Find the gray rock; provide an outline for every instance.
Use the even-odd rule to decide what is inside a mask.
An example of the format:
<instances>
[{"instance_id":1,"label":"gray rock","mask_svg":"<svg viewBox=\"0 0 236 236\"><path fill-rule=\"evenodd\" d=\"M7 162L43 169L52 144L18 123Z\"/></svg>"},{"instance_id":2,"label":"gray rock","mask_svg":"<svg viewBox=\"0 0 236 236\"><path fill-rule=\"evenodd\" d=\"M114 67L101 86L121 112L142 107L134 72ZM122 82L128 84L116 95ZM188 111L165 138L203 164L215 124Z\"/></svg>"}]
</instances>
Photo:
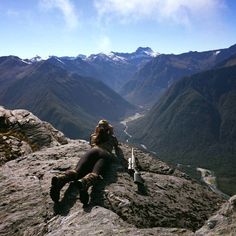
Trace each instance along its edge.
<instances>
[{"instance_id":1,"label":"gray rock","mask_svg":"<svg viewBox=\"0 0 236 236\"><path fill-rule=\"evenodd\" d=\"M133 177L127 171L127 161L131 154L131 146L121 144L121 151L118 157L114 155L113 160L103 179L90 189L90 206L84 207L79 200L79 192L76 183L67 184L62 190L60 204L54 204L50 198L49 193L52 176L63 174L66 170L75 168L79 159L90 147L86 141L66 139L62 133L56 130L49 124L41 121L26 110L9 111L0 107L0 121L1 125L0 136L0 152L2 164L0 168L0 235L8 236L15 235L135 235L167 235L171 236L178 235L194 235L194 231L198 229L206 222L216 222L215 227L203 226L202 230L208 233L212 230L216 230L221 221L229 220L235 209L235 197L229 201L227 207L220 211L218 218L209 218L222 204L224 200L211 190L188 177L183 173L169 166L148 153L135 148L134 153L138 161L138 168L144 181L144 185L136 185L133 181ZM234 224L227 224L234 230Z\"/></svg>"},{"instance_id":2,"label":"gray rock","mask_svg":"<svg viewBox=\"0 0 236 236\"><path fill-rule=\"evenodd\" d=\"M208 235L206 236L225 235L229 235L231 236L236 235L236 195L235 195L229 199L225 204L223 204L219 211L218 211L211 217L207 220L203 227L198 230L197 229L196 236L203 236Z\"/></svg>"},{"instance_id":3,"label":"gray rock","mask_svg":"<svg viewBox=\"0 0 236 236\"><path fill-rule=\"evenodd\" d=\"M6 163L0 167L0 216L1 220L0 235L128 235L193 235L192 231L200 227L204 222L222 202L221 198L203 186L193 181L180 177L174 173L170 175L165 173L160 174L165 164L135 148L135 154L140 161L141 174L145 182L145 189L140 191L127 171L126 161L131 154L131 147L125 145L121 146L124 156L119 158L114 158L111 168L106 174L104 179L91 190L91 199L89 207L84 208L79 200L79 193L75 184L68 184L62 191L60 205L55 207L49 196L50 183L52 176L63 173L69 167L73 169L81 156L90 148L88 144L79 140L70 140L68 144L56 146L32 153L28 155ZM153 172L143 171L150 159L153 166L158 164Z\"/></svg>"},{"instance_id":4,"label":"gray rock","mask_svg":"<svg viewBox=\"0 0 236 236\"><path fill-rule=\"evenodd\" d=\"M50 147L62 144L66 144L68 139L64 137L64 134L54 128L48 123L42 121L35 116L31 113L25 110L7 110L0 106L0 165L8 161L16 158L20 156L23 156L46 147Z\"/></svg>"}]
</instances>

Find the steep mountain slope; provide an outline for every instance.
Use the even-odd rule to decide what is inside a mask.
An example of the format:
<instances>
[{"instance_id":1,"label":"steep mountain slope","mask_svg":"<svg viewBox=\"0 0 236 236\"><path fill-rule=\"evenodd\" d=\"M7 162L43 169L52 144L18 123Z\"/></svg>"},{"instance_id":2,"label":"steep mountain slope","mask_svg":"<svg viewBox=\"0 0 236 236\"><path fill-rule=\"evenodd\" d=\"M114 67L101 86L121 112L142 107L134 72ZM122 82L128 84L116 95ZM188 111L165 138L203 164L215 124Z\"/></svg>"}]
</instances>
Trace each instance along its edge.
<instances>
[{"instance_id":1,"label":"steep mountain slope","mask_svg":"<svg viewBox=\"0 0 236 236\"><path fill-rule=\"evenodd\" d=\"M171 55L160 55L144 65L144 67L139 70L130 81L125 84L121 91L121 94L126 97L128 101L141 105L146 105L150 106L154 104L166 90L171 84L185 76L191 75L201 71L209 69L213 67L217 64L224 60L225 60L236 53L236 44L226 49L217 50L202 52L190 52L177 55L169 54Z\"/></svg>"},{"instance_id":2,"label":"steep mountain slope","mask_svg":"<svg viewBox=\"0 0 236 236\"><path fill-rule=\"evenodd\" d=\"M7 86L16 80L20 79L25 74L30 73L34 68L35 67L23 60L18 57L14 56L2 56L4 57L0 57L0 84L1 82L0 90L0 94L2 94L4 92L5 88L5 86Z\"/></svg>"},{"instance_id":3,"label":"steep mountain slope","mask_svg":"<svg viewBox=\"0 0 236 236\"><path fill-rule=\"evenodd\" d=\"M231 194L236 193L236 177L235 173L236 161L236 66L229 66L205 72L184 78L175 84L166 92L145 117L132 124L129 132L134 136L135 142L144 143L149 149L157 152L163 159L177 163L182 163L209 168L215 171L218 177L219 186L227 192ZM146 127L142 130L140 127Z\"/></svg>"},{"instance_id":4,"label":"steep mountain slope","mask_svg":"<svg viewBox=\"0 0 236 236\"><path fill-rule=\"evenodd\" d=\"M101 76L99 72L90 64L84 59L83 59L79 57L71 57L73 58L67 57L62 57L50 56L46 61L63 69L68 71L70 73L76 73L82 76L89 77L95 77L95 75L98 79Z\"/></svg>"},{"instance_id":5,"label":"steep mountain slope","mask_svg":"<svg viewBox=\"0 0 236 236\"><path fill-rule=\"evenodd\" d=\"M15 138L22 142L31 145L33 139L35 145L41 148L34 152L20 156L15 156L14 160L1 163L0 170L0 200L1 204L0 219L0 234L5 236L20 235L52 235L137 235L141 236L148 235L166 235L173 236L182 235L189 236L194 235L193 231L199 229L210 216L221 207L225 200L205 186L195 181L185 174L170 166L151 155L134 147L134 154L138 161L138 167L145 184L140 188L133 182L133 175L128 174L127 165L128 159L131 155L131 146L120 144L121 149L118 156L113 156L112 161L103 179L97 182L95 186L89 190L91 198L88 206L83 206L79 199L79 190L76 182L68 184L61 190L61 201L55 205L50 198L49 193L52 176L59 175L70 169L74 169L79 159L90 147L87 143L81 140L68 140L52 127L24 110L11 111L0 108L0 120L4 120L8 125L4 130L0 130L0 136L5 144L10 146L9 140ZM58 137L67 142L63 144L57 141ZM226 214L223 219L235 219ZM232 199L228 210L235 211L232 207ZM235 230L235 221L229 225ZM44 137L51 137L53 141L49 139L44 140ZM52 136L52 130L56 133ZM223 225L220 221L221 230ZM42 146L42 137L44 142ZM11 136L7 135L12 132Z\"/></svg>"},{"instance_id":6,"label":"steep mountain slope","mask_svg":"<svg viewBox=\"0 0 236 236\"><path fill-rule=\"evenodd\" d=\"M33 65L33 70L29 73L13 81L9 86L5 86L4 92L0 94L0 104L10 108L22 108L27 109L33 112L42 119L50 122L56 127L61 129L67 136L74 137L88 138L88 135L91 131L91 126L93 128L98 119L105 118L112 120L118 120L134 107L124 100L117 94L101 82L94 79L80 76L76 74L70 74L65 70L48 61L44 61L36 65Z\"/></svg>"}]
</instances>

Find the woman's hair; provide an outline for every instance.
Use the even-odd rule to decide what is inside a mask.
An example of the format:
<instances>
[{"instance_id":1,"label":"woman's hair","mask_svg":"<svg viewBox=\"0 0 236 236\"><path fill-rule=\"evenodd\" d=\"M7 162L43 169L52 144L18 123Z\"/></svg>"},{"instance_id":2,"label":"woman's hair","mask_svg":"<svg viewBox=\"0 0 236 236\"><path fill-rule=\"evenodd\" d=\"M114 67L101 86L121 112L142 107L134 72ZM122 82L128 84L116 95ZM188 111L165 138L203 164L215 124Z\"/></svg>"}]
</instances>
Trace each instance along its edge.
<instances>
[{"instance_id":1,"label":"woman's hair","mask_svg":"<svg viewBox=\"0 0 236 236\"><path fill-rule=\"evenodd\" d=\"M95 138L95 142L96 144L100 144L104 142L108 141L109 137L109 130L107 129L99 129Z\"/></svg>"}]
</instances>

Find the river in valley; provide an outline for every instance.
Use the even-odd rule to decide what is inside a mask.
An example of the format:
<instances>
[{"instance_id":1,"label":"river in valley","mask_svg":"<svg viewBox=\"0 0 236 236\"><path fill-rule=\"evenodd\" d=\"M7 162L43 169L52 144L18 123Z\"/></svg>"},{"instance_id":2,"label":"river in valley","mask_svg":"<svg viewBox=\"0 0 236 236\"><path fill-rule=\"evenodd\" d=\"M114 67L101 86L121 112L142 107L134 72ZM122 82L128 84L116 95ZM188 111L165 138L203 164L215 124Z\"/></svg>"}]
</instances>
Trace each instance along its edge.
<instances>
[{"instance_id":1,"label":"river in valley","mask_svg":"<svg viewBox=\"0 0 236 236\"><path fill-rule=\"evenodd\" d=\"M217 188L217 178L215 175L214 171L207 169L198 167L190 166L192 165L177 164L178 165L176 167L180 170L186 173L190 176L205 183L211 190L222 196L226 199L227 199L230 197Z\"/></svg>"},{"instance_id":2,"label":"river in valley","mask_svg":"<svg viewBox=\"0 0 236 236\"><path fill-rule=\"evenodd\" d=\"M128 117L122 121L120 122L123 126L124 124L124 128L123 132L129 137L126 139L126 142L129 142L129 139L132 138L132 135L128 133L128 122L133 121L144 116L144 114L139 113L135 113L135 114Z\"/></svg>"},{"instance_id":3,"label":"river in valley","mask_svg":"<svg viewBox=\"0 0 236 236\"><path fill-rule=\"evenodd\" d=\"M229 196L224 193L217 188L217 184L216 177L214 174L214 172L208 169L201 168L197 168L195 169L201 173L201 175L203 182L204 182L215 192L221 195L225 198L229 198Z\"/></svg>"},{"instance_id":4,"label":"river in valley","mask_svg":"<svg viewBox=\"0 0 236 236\"><path fill-rule=\"evenodd\" d=\"M216 177L213 171L211 171L211 170L198 167L197 168L193 167L190 165L176 164L177 168L185 172L186 171L193 177L199 179L199 177L198 173L200 173L201 177L201 180L206 184L207 184L210 189L215 192L221 195L225 198L229 198L229 196L225 194L217 188L217 184ZM129 141L132 137L133 136L129 133L128 132L128 122L130 122L140 118L144 116L144 114L139 113L135 113L135 114L128 117L122 121L120 122L124 127L123 131L127 137L126 142L130 142ZM151 151L147 149L147 147L143 144L139 144L142 148L154 154L156 154L156 152Z\"/></svg>"}]
</instances>

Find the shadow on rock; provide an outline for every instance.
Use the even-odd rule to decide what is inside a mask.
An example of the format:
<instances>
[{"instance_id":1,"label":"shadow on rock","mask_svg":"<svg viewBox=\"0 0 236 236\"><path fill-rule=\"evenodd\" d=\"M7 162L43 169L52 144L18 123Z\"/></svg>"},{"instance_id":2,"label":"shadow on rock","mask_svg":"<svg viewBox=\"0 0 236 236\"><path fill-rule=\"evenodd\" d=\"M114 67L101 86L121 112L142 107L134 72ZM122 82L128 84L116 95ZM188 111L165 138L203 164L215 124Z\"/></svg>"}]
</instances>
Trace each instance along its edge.
<instances>
[{"instance_id":1,"label":"shadow on rock","mask_svg":"<svg viewBox=\"0 0 236 236\"><path fill-rule=\"evenodd\" d=\"M70 210L74 205L78 199L79 194L80 192L76 182L71 182L69 186L65 192L63 197L61 201L57 203L54 204L54 211L55 215L62 215L64 216L68 214Z\"/></svg>"},{"instance_id":2,"label":"shadow on rock","mask_svg":"<svg viewBox=\"0 0 236 236\"><path fill-rule=\"evenodd\" d=\"M124 155L122 149L119 149L119 153L117 153L117 156L113 156L113 159L109 165L109 166L106 171L105 171L103 180L99 182L99 184L93 186L90 196L91 196L90 201L90 205L95 206L95 205L99 205L104 207L104 202L106 199L106 192L105 188L111 184L117 182L117 173L126 171L127 167L127 162L124 157Z\"/></svg>"},{"instance_id":3,"label":"shadow on rock","mask_svg":"<svg viewBox=\"0 0 236 236\"><path fill-rule=\"evenodd\" d=\"M139 193L141 195L148 196L148 191L147 187L144 183L140 184L142 183L138 183L137 186L137 193Z\"/></svg>"},{"instance_id":4,"label":"shadow on rock","mask_svg":"<svg viewBox=\"0 0 236 236\"><path fill-rule=\"evenodd\" d=\"M106 186L108 186L112 184L113 183L117 183L118 178L117 174L120 173L129 173L128 170L128 162L125 158L122 149L120 149L117 157L115 157L113 161L110 164L110 166L104 175L104 179L97 185L93 186L92 190L91 195L90 205L99 205L105 207L104 201L108 199L106 197L107 193ZM144 183L142 184L137 184L137 193L141 195L148 195L148 191L147 188ZM133 178L133 174L129 177Z\"/></svg>"},{"instance_id":5,"label":"shadow on rock","mask_svg":"<svg viewBox=\"0 0 236 236\"><path fill-rule=\"evenodd\" d=\"M112 184L117 182L118 177L117 176L118 173L128 173L128 163L124 156L123 152L120 148L119 154L118 152L118 157L114 157L104 174L104 178L92 187L90 191L90 198L89 203L83 206L84 212L90 212L93 207L97 205L105 207L104 201L107 200L106 197L107 192L106 187ZM72 182L69 186L67 190L66 190L62 199L59 203L54 203L54 214L63 215L63 216L68 215L69 211L80 198L81 193L77 184L77 182ZM137 184L137 193L141 195L148 195L147 187L143 184ZM130 178L133 178L133 175L130 175Z\"/></svg>"}]
</instances>

